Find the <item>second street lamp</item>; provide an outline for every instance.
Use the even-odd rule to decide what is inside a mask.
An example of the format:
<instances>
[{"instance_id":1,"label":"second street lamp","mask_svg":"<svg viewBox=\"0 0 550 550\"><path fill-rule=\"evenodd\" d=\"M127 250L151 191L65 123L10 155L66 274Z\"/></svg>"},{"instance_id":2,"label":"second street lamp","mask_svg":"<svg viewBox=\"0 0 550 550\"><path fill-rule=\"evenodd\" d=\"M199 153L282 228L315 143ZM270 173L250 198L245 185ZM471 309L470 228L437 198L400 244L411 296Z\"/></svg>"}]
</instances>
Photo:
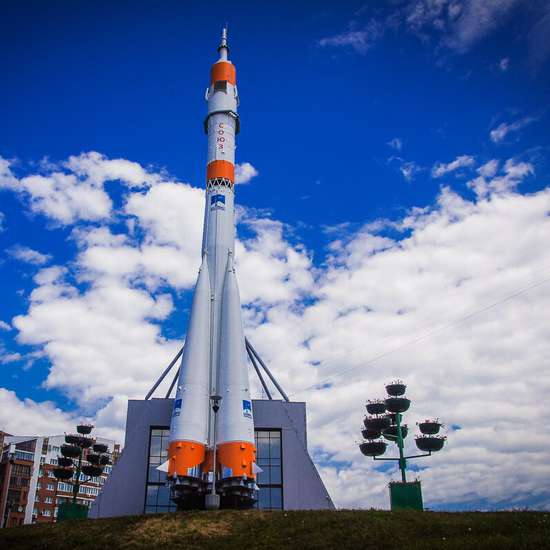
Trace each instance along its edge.
<instances>
[{"instance_id":1,"label":"second street lamp","mask_svg":"<svg viewBox=\"0 0 550 550\"><path fill-rule=\"evenodd\" d=\"M374 460L397 461L401 475L401 482L390 482L390 497L392 510L404 508L423 509L420 481L407 482L407 460L415 458L426 457L442 449L446 438L438 434L442 425L438 419L427 420L418 424L421 434L414 437L418 449L424 453L406 456L404 450L404 440L409 432L408 426L402 423L404 413L410 408L411 402L405 395L406 386L402 380L396 380L386 385L387 398L383 399L369 400L366 406L368 415L364 420L364 428L361 433L366 440L359 445L361 452L366 456L371 456ZM399 457L381 457L387 451L387 443L381 439L382 435L387 441L396 443L398 450Z\"/></svg>"}]
</instances>

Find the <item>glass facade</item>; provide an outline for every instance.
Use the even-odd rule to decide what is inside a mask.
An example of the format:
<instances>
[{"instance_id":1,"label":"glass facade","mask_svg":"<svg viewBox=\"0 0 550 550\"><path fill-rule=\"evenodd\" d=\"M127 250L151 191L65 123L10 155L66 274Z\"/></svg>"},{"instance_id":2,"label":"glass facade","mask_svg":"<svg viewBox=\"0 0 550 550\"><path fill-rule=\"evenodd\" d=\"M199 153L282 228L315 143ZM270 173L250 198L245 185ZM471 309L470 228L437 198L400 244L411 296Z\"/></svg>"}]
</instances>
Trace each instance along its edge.
<instances>
[{"instance_id":1,"label":"glass facade","mask_svg":"<svg viewBox=\"0 0 550 550\"><path fill-rule=\"evenodd\" d=\"M257 464L263 471L257 475L257 483L260 489L258 497L258 508L265 509L283 509L281 430L255 430L255 440L257 451ZM169 427L157 427L150 430L148 470L145 505L145 513L157 513L175 511L177 506L170 500L170 492L166 484L166 474L155 469L167 459L167 452L169 433Z\"/></svg>"},{"instance_id":2,"label":"glass facade","mask_svg":"<svg viewBox=\"0 0 550 550\"><path fill-rule=\"evenodd\" d=\"M164 427L152 428L150 432L148 470L146 490L145 509L145 513L158 513L176 511L176 506L170 499L170 493L169 489L166 485L166 473L158 471L156 468L161 464L167 460L167 451L169 435L169 428Z\"/></svg>"},{"instance_id":3,"label":"glass facade","mask_svg":"<svg viewBox=\"0 0 550 550\"><path fill-rule=\"evenodd\" d=\"M260 489L258 497L258 508L263 509L283 509L283 501L282 466L281 434L281 430L255 430L255 439L257 451L257 464L263 471L258 474L257 479L257 483Z\"/></svg>"}]
</instances>

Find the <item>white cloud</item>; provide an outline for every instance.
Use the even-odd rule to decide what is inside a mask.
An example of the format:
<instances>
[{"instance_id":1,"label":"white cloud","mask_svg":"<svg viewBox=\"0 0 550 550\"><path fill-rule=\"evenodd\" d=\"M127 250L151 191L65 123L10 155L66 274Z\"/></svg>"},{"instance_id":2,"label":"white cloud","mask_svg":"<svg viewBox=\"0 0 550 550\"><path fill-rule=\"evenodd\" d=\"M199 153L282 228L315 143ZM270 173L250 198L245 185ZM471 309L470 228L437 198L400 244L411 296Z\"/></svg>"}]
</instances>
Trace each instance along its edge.
<instances>
[{"instance_id":1,"label":"white cloud","mask_svg":"<svg viewBox=\"0 0 550 550\"><path fill-rule=\"evenodd\" d=\"M137 163L121 159L110 159L94 151L73 156L60 165L42 162L43 174L33 174L18 179L11 170L13 162L0 158L0 188L10 189L28 200L32 211L44 215L57 223L64 225L71 224L78 220L85 221L97 221L106 220L112 213L112 200L104 188L105 181L118 180L131 189L154 185L164 180L165 174L148 172Z\"/></svg>"},{"instance_id":2,"label":"white cloud","mask_svg":"<svg viewBox=\"0 0 550 550\"><path fill-rule=\"evenodd\" d=\"M403 143L401 138L397 137L396 137L387 142L388 146L398 151L402 150Z\"/></svg>"},{"instance_id":3,"label":"white cloud","mask_svg":"<svg viewBox=\"0 0 550 550\"><path fill-rule=\"evenodd\" d=\"M450 0L413 0L406 5L404 17L406 24L413 32L418 33L434 32L440 35L442 45L459 53L465 52L503 24L509 17L515 7L520 4L520 0L466 0L462 1Z\"/></svg>"},{"instance_id":4,"label":"white cloud","mask_svg":"<svg viewBox=\"0 0 550 550\"><path fill-rule=\"evenodd\" d=\"M0 213L0 233L4 231L5 229L4 224L5 220L5 216L1 211Z\"/></svg>"},{"instance_id":5,"label":"white cloud","mask_svg":"<svg viewBox=\"0 0 550 550\"><path fill-rule=\"evenodd\" d=\"M388 164L392 164L395 165L405 180L409 182L412 181L417 174L422 171L422 168L413 161L407 161L400 157L396 156L392 156L387 159Z\"/></svg>"},{"instance_id":6,"label":"white cloud","mask_svg":"<svg viewBox=\"0 0 550 550\"><path fill-rule=\"evenodd\" d=\"M243 162L245 163L240 163L235 166L235 184L243 184L250 183L251 179L259 175L258 171L252 164L248 162Z\"/></svg>"},{"instance_id":7,"label":"white cloud","mask_svg":"<svg viewBox=\"0 0 550 550\"><path fill-rule=\"evenodd\" d=\"M408 425L428 415L440 415L448 425L462 425L459 432L450 432L446 451L421 464L429 469L422 473L425 497L429 506L453 502L465 506L485 498L496 506L502 501L522 505L535 493L544 495L550 506L550 493L540 487L550 470L544 457L550 449L543 434L527 434L526 427L543 412L545 388L535 387L545 368L538 358L549 352L547 342L549 331L545 318L548 285L536 287L518 297L458 324L452 322L548 277L549 254L546 243L549 226L550 190L525 197L509 192L474 201L466 200L444 188L434 208L416 210L400 222L412 235L396 241L362 230L338 249L338 256L321 276L316 288L317 301L300 313L278 310L270 313L268 322L256 327L250 337L295 399L307 399L310 443L334 498L340 506L388 506L387 482L391 475L374 470L377 464L360 455L357 445L365 398L383 395L383 384L396 375L405 379L414 402ZM331 386L321 391L296 391L327 381ZM434 335L399 349L404 344L432 331ZM392 349L399 351L374 361L368 361ZM508 175L524 171L516 166L509 164ZM521 472L516 468L518 459L527 466ZM339 461L338 469L329 463Z\"/></svg>"},{"instance_id":8,"label":"white cloud","mask_svg":"<svg viewBox=\"0 0 550 550\"><path fill-rule=\"evenodd\" d=\"M446 164L444 163L438 163L433 166L432 171L432 177L437 178L441 177L446 174L463 168L470 168L475 165L475 160L473 156L465 155L458 156L454 161Z\"/></svg>"},{"instance_id":9,"label":"white cloud","mask_svg":"<svg viewBox=\"0 0 550 550\"><path fill-rule=\"evenodd\" d=\"M25 246L19 245L15 245L7 249L7 253L12 257L22 262L28 263L34 265L42 265L46 263L51 259L50 255L42 253Z\"/></svg>"},{"instance_id":10,"label":"white cloud","mask_svg":"<svg viewBox=\"0 0 550 550\"><path fill-rule=\"evenodd\" d=\"M242 300L244 304L250 304L261 305L264 309L280 302L291 303L307 292L311 292L313 287L313 278L311 272L311 260L302 247L292 245L283 238L283 226L280 222L264 219L252 218L245 223L254 231L255 237L245 241L238 241L236 247L237 266Z\"/></svg>"},{"instance_id":11,"label":"white cloud","mask_svg":"<svg viewBox=\"0 0 550 550\"><path fill-rule=\"evenodd\" d=\"M532 117L525 117L514 122L508 123L504 122L498 125L497 127L490 131L490 136L491 140L495 143L499 143L504 140L507 135L512 132L516 132L522 129L536 120L536 118Z\"/></svg>"},{"instance_id":12,"label":"white cloud","mask_svg":"<svg viewBox=\"0 0 550 550\"><path fill-rule=\"evenodd\" d=\"M507 72L510 66L510 61L508 57L504 57L506 58L502 58L499 63L499 69L503 72Z\"/></svg>"},{"instance_id":13,"label":"white cloud","mask_svg":"<svg viewBox=\"0 0 550 550\"><path fill-rule=\"evenodd\" d=\"M352 28L342 33L320 39L317 44L322 47L350 47L358 53L365 54L383 34L384 28L382 24L372 18L363 28L359 29Z\"/></svg>"},{"instance_id":14,"label":"white cloud","mask_svg":"<svg viewBox=\"0 0 550 550\"><path fill-rule=\"evenodd\" d=\"M38 403L30 399L20 400L15 393L4 388L0 388L0 424L5 432L15 435L42 435L59 434L74 428L74 423L71 415L62 411L51 402L46 401Z\"/></svg>"},{"instance_id":15,"label":"white cloud","mask_svg":"<svg viewBox=\"0 0 550 550\"><path fill-rule=\"evenodd\" d=\"M22 358L21 354L17 352L13 353L0 353L0 363L5 364L7 364L20 361Z\"/></svg>"},{"instance_id":16,"label":"white cloud","mask_svg":"<svg viewBox=\"0 0 550 550\"><path fill-rule=\"evenodd\" d=\"M9 331L12 329L11 325L10 325L4 321L0 320L0 330Z\"/></svg>"},{"instance_id":17,"label":"white cloud","mask_svg":"<svg viewBox=\"0 0 550 550\"><path fill-rule=\"evenodd\" d=\"M0 188L5 187L10 187L14 186L17 182L17 180L13 174L11 168L14 163L14 160L3 159L0 155Z\"/></svg>"},{"instance_id":18,"label":"white cloud","mask_svg":"<svg viewBox=\"0 0 550 550\"><path fill-rule=\"evenodd\" d=\"M524 196L514 192L517 185L534 171L532 165L510 159L501 166L495 158L478 169L479 177L469 183L477 194L470 201L444 187L434 204L412 209L399 220L374 220L351 235L344 225L333 237L326 262L314 268L308 250L290 241L281 222L243 215L254 237L236 243L237 270L243 299L246 333L291 396L308 402L309 447L338 506L388 507L387 483L393 474L376 470L377 463L362 456L357 448L365 398L383 395L383 384L394 376L406 379L413 404L408 420L411 427L424 416L439 415L449 426L460 425L463 429L450 432L446 450L421 464L425 500L429 507L446 504L468 507L483 499L498 505L523 507L533 498L550 508L548 452L550 437L545 424L535 433L530 428L543 414L549 388L542 359L550 354L550 329L545 317L550 305L548 286L535 284L548 278L550 218L550 189ZM180 290L192 287L200 254L200 236L190 226L202 224L203 193L182 183L159 183L149 188L130 190L120 216L135 223L123 235L106 226L72 232L80 251L73 263L41 269L35 278L28 311L13 320L20 341L44 351L52 366L44 386L61 390L75 400L77 411L89 414L105 433L121 436L128 397L142 397L180 346L180 339L166 340L161 331L162 323L174 308L166 284ZM51 411L55 422L73 421L73 417L43 403L21 402L10 393L0 411L24 409L13 431L25 433ZM175 255L183 276L165 265ZM87 281L87 286L76 286L75 278ZM165 248L167 255L151 256ZM48 427L31 430L52 432ZM311 388L326 383L321 391Z\"/></svg>"},{"instance_id":19,"label":"white cloud","mask_svg":"<svg viewBox=\"0 0 550 550\"><path fill-rule=\"evenodd\" d=\"M63 164L66 168L78 176L92 183L96 186L101 186L107 181L119 180L131 188L137 188L153 185L163 180L163 175L150 172L146 170L138 163L123 159L109 159L105 156L97 152L93 151L74 156L70 156L68 160Z\"/></svg>"},{"instance_id":20,"label":"white cloud","mask_svg":"<svg viewBox=\"0 0 550 550\"><path fill-rule=\"evenodd\" d=\"M317 44L323 46L353 48L358 54L365 54L388 31L396 32L403 29L416 35L423 43L435 46L434 51L439 56L444 52L453 52L457 54L464 54L509 22L525 0L408 0L399 2L387 2L384 7L366 5L356 12L348 24L348 29L341 33L323 38ZM538 67L550 56L550 47L546 38L550 29L550 8L543 2L531 2L530 10L523 10L529 29L520 36L527 39L531 66ZM498 70L504 72L508 70L510 63L509 57L503 57L497 65ZM375 15L365 24L361 23L363 16L370 12Z\"/></svg>"},{"instance_id":21,"label":"white cloud","mask_svg":"<svg viewBox=\"0 0 550 550\"><path fill-rule=\"evenodd\" d=\"M508 159L505 163L500 176L496 176L498 165L495 161L490 161L479 169L480 176L468 182L468 186L475 191L479 197L485 197L492 194L500 194L509 192L513 190L527 177L534 174L534 168L531 163L519 162L514 159Z\"/></svg>"},{"instance_id":22,"label":"white cloud","mask_svg":"<svg viewBox=\"0 0 550 550\"><path fill-rule=\"evenodd\" d=\"M480 167L479 167L477 171L481 176L486 177L493 177L497 173L500 162L496 159L491 159L484 164Z\"/></svg>"},{"instance_id":23,"label":"white cloud","mask_svg":"<svg viewBox=\"0 0 550 550\"><path fill-rule=\"evenodd\" d=\"M407 182L408 181L412 181L417 173L421 170L419 166L415 163L411 161L405 162L400 166L400 171Z\"/></svg>"}]
</instances>

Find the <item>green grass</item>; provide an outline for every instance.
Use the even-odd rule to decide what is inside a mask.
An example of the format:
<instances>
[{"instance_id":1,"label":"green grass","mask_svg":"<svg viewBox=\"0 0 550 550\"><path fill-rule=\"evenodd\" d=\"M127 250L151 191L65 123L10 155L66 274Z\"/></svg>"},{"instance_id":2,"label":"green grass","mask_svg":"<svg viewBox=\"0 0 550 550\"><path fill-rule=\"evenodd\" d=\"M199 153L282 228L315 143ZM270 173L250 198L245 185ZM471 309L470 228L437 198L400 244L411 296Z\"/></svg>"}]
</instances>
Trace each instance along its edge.
<instances>
[{"instance_id":1,"label":"green grass","mask_svg":"<svg viewBox=\"0 0 550 550\"><path fill-rule=\"evenodd\" d=\"M373 511L335 511L273 512L251 511L189 512L97 520L77 520L56 524L31 525L0 530L0 549L7 549L139 549L143 548L162 549L184 548L189 549L282 549L286 548L313 549L383 549L388 548L411 549L533 549L550 548L550 513L542 512L449 513L427 512L389 512Z\"/></svg>"}]
</instances>

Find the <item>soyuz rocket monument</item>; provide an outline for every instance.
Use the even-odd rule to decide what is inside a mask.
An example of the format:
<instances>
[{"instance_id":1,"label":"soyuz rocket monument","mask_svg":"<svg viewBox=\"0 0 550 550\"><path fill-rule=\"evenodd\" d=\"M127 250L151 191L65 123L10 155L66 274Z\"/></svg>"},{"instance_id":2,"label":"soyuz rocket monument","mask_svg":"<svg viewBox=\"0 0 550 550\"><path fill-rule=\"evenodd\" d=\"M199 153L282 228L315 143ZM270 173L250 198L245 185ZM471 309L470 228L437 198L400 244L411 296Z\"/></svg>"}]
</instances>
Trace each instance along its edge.
<instances>
[{"instance_id":1,"label":"soyuz rocket monument","mask_svg":"<svg viewBox=\"0 0 550 550\"><path fill-rule=\"evenodd\" d=\"M236 83L236 68L228 59L227 32L224 28L218 50L219 58L212 66L210 84L206 92L208 109L205 125L208 141L206 177L206 200L202 246L202 260L194 295L171 420L168 459L165 465L173 499L180 508L201 507L209 495L219 495L223 507L251 507L256 499L256 474L259 470L255 463L254 425L239 293L234 264L235 225L234 204L235 162L235 138L239 131L238 105L239 99Z\"/></svg>"}]
</instances>

